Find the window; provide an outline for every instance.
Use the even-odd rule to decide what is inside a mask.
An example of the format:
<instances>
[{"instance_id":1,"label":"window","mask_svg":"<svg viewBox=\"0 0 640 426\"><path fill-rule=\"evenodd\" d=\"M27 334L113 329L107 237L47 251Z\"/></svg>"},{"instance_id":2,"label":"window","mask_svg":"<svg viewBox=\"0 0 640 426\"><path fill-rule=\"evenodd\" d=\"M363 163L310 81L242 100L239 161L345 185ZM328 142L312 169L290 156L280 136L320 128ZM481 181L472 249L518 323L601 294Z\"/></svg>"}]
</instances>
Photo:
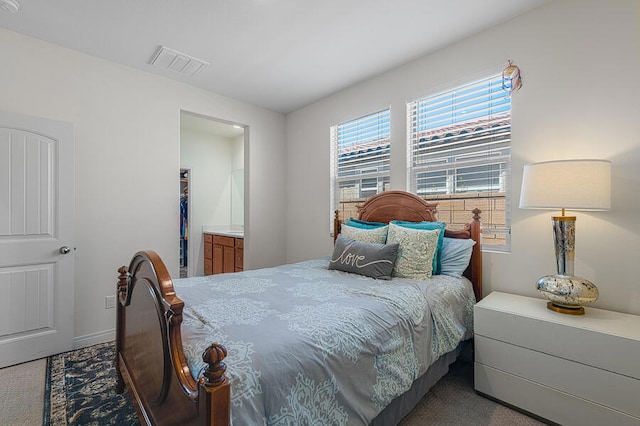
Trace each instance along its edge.
<instances>
[{"instance_id":1,"label":"window","mask_svg":"<svg viewBox=\"0 0 640 426\"><path fill-rule=\"evenodd\" d=\"M409 136L409 181L410 191L427 199L439 201L439 219L460 228L471 219L473 208L480 208L483 226L482 243L485 250L510 251L510 183L511 99L502 87L502 78L499 74L412 102L408 104Z\"/></svg>"},{"instance_id":2,"label":"window","mask_svg":"<svg viewBox=\"0 0 640 426\"><path fill-rule=\"evenodd\" d=\"M332 164L331 175L332 219L334 210L340 210L340 217L344 219L351 217L357 217L357 205L362 204L366 198L388 189L390 184L390 108L330 127Z\"/></svg>"}]
</instances>

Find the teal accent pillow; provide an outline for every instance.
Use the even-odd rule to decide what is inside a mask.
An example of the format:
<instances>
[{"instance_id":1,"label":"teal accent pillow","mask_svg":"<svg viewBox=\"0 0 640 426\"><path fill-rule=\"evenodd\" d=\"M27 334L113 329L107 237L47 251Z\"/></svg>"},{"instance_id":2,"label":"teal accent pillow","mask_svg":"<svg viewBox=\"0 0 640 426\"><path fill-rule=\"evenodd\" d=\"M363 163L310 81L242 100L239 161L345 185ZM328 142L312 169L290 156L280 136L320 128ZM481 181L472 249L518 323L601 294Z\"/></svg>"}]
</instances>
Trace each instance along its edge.
<instances>
[{"instance_id":1,"label":"teal accent pillow","mask_svg":"<svg viewBox=\"0 0 640 426\"><path fill-rule=\"evenodd\" d=\"M344 224L343 224L341 228L340 234L345 236L354 240L371 243L384 244L387 238L388 225L376 228L360 228Z\"/></svg>"},{"instance_id":2,"label":"teal accent pillow","mask_svg":"<svg viewBox=\"0 0 640 426\"><path fill-rule=\"evenodd\" d=\"M426 280L431 277L433 270L433 262L440 232L440 229L432 230L418 229L398 226L390 222L387 240L387 244L394 243L399 244L396 262L393 271L393 276L400 277Z\"/></svg>"},{"instance_id":3,"label":"teal accent pillow","mask_svg":"<svg viewBox=\"0 0 640 426\"><path fill-rule=\"evenodd\" d=\"M413 229L432 230L440 230L436 252L433 261L432 269L433 271L433 275L441 275L441 254L443 243L446 224L443 222L429 222L425 221L421 222L393 221L390 221L395 225Z\"/></svg>"},{"instance_id":4,"label":"teal accent pillow","mask_svg":"<svg viewBox=\"0 0 640 426\"><path fill-rule=\"evenodd\" d=\"M391 280L393 269L395 264L399 243L391 244L375 244L358 241L348 238L343 235L339 235L336 241L333 253L328 266L329 270L338 270L362 275L377 279Z\"/></svg>"},{"instance_id":5,"label":"teal accent pillow","mask_svg":"<svg viewBox=\"0 0 640 426\"><path fill-rule=\"evenodd\" d=\"M472 255L473 247L476 243L473 239L444 238L442 253L441 271L443 275L448 275L457 277L461 277L468 266Z\"/></svg>"},{"instance_id":6,"label":"teal accent pillow","mask_svg":"<svg viewBox=\"0 0 640 426\"><path fill-rule=\"evenodd\" d=\"M346 225L363 229L369 229L383 227L388 225L386 223L376 222L370 222L357 219L353 218L349 218L345 223Z\"/></svg>"}]
</instances>

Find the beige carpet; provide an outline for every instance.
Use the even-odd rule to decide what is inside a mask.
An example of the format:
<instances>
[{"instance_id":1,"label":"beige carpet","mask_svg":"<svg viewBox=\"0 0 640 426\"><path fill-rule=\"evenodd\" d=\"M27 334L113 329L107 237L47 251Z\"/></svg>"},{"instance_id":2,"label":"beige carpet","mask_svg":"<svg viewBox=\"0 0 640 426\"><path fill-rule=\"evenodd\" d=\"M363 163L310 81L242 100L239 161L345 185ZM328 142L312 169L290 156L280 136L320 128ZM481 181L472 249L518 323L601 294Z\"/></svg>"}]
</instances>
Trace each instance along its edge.
<instances>
[{"instance_id":1,"label":"beige carpet","mask_svg":"<svg viewBox=\"0 0 640 426\"><path fill-rule=\"evenodd\" d=\"M44 393L46 376L46 358L0 369L0 425L15 425L36 426L42 424L43 416Z\"/></svg>"},{"instance_id":2,"label":"beige carpet","mask_svg":"<svg viewBox=\"0 0 640 426\"><path fill-rule=\"evenodd\" d=\"M458 360L450 366L450 370L428 393L417 405L413 411L400 422L399 426L421 426L428 425L449 426L518 426L541 425L545 424L533 418L483 397L476 393L473 386L473 363Z\"/></svg>"}]
</instances>

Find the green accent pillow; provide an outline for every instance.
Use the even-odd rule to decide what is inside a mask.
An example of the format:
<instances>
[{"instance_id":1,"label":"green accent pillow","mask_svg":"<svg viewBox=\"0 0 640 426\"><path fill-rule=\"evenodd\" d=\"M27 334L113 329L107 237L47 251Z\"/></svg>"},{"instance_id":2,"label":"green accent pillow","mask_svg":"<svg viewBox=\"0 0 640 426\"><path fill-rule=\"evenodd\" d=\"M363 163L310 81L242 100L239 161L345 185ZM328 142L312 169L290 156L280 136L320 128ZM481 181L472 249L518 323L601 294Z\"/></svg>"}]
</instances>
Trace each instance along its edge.
<instances>
[{"instance_id":1,"label":"green accent pillow","mask_svg":"<svg viewBox=\"0 0 640 426\"><path fill-rule=\"evenodd\" d=\"M376 228L369 228L365 229L343 224L341 228L341 234L345 236L354 240L371 243L384 244L387 238L388 225Z\"/></svg>"},{"instance_id":2,"label":"green accent pillow","mask_svg":"<svg viewBox=\"0 0 640 426\"><path fill-rule=\"evenodd\" d=\"M442 270L441 265L441 255L444 239L446 223L442 222L429 222L425 221L419 222L397 221L391 221L393 224L407 228L429 230L440 230L438 241L432 267L433 275L440 275Z\"/></svg>"},{"instance_id":3,"label":"green accent pillow","mask_svg":"<svg viewBox=\"0 0 640 426\"><path fill-rule=\"evenodd\" d=\"M387 239L387 244L394 243L399 244L396 262L393 271L393 276L426 280L432 276L433 270L433 262L440 232L440 229L430 230L419 229L403 227L390 222Z\"/></svg>"}]
</instances>

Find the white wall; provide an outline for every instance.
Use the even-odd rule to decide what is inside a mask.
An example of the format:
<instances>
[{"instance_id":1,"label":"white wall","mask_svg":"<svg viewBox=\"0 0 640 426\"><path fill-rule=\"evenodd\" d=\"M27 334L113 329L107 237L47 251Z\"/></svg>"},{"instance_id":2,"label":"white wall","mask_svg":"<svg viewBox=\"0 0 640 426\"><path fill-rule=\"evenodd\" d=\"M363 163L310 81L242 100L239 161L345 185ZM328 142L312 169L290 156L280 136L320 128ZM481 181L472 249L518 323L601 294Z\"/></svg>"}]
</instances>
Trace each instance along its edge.
<instances>
[{"instance_id":1,"label":"white wall","mask_svg":"<svg viewBox=\"0 0 640 426\"><path fill-rule=\"evenodd\" d=\"M75 328L76 344L88 344L109 334L115 327L115 310L104 310L104 297L114 293L118 267L129 262L132 255L139 249L154 249L159 253L174 276L178 275L178 225L179 221L178 186L180 127L180 110L248 125L251 132L247 154L249 192L245 248L247 268L275 265L284 262L284 193L273 189L284 187L285 119L283 115L217 95L160 77L56 46L0 28L0 110L75 123L76 181L76 225Z\"/></svg>"},{"instance_id":2,"label":"white wall","mask_svg":"<svg viewBox=\"0 0 640 426\"><path fill-rule=\"evenodd\" d=\"M640 291L635 264L640 257L640 229L636 218L640 209L640 78L640 3L636 0L556 0L538 9L294 112L287 116L287 261L330 255L332 240L329 235L329 126L390 106L392 114L392 188L406 190L406 136L405 103L474 78L496 65L506 65L509 58L522 69L524 86L512 99L512 254L484 253L484 294L494 290L537 296L534 288L537 277L555 272L550 216L557 212L518 209L522 170L525 163L564 158L609 158L613 164L612 212L595 213L578 212L575 273L598 284L601 299L593 306L640 315Z\"/></svg>"},{"instance_id":3,"label":"white wall","mask_svg":"<svg viewBox=\"0 0 640 426\"><path fill-rule=\"evenodd\" d=\"M244 151L245 137L244 133L237 136L232 143L232 157L231 198L231 223L232 228L244 227L244 195L245 191L244 184Z\"/></svg>"}]
</instances>

